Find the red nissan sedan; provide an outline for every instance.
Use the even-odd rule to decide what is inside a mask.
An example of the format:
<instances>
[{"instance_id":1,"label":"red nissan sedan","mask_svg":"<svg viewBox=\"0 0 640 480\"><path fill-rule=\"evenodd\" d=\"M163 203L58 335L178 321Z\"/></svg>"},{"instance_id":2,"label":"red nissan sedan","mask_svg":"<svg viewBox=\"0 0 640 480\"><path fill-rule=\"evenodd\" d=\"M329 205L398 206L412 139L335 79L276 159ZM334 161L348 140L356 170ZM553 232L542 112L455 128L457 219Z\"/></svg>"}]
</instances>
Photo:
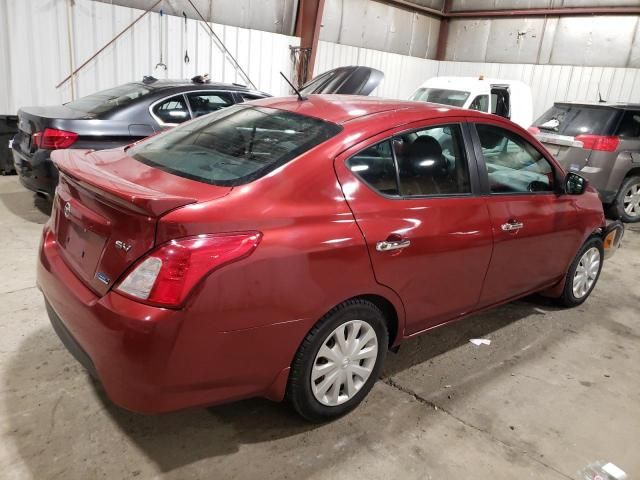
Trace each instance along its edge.
<instances>
[{"instance_id":1,"label":"red nissan sedan","mask_svg":"<svg viewBox=\"0 0 640 480\"><path fill-rule=\"evenodd\" d=\"M107 151L58 150L52 155L60 173L52 216L43 231L37 277L54 328L72 354L101 381L109 397L118 405L137 412L161 412L258 396L276 400L287 399L300 414L312 421L327 420L350 411L364 399L380 373L387 350L414 336L472 313L540 291L570 307L583 303L597 283L605 254L616 250L624 230L618 222L607 226L597 193L579 175L565 172L535 138L506 119L477 112L420 103L388 101L363 97L322 95L306 99L274 98L224 109L128 147Z\"/></svg>"}]
</instances>

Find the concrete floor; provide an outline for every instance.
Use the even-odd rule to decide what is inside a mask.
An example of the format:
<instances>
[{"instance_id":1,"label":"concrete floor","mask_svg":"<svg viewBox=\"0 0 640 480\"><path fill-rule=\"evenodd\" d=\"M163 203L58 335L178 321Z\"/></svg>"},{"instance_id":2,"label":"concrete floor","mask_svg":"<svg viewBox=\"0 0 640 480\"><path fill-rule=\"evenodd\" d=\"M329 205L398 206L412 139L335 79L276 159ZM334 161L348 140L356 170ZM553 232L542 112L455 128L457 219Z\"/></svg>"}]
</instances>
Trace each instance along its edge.
<instances>
[{"instance_id":1,"label":"concrete floor","mask_svg":"<svg viewBox=\"0 0 640 480\"><path fill-rule=\"evenodd\" d=\"M278 478L315 479L559 479L576 478L577 472L596 460L612 461L627 472L631 479L640 477L640 312L640 226L628 230L622 250L605 266L599 285L584 307L561 311L544 299L527 299L463 321L403 345L399 353L389 355L385 374L360 409L342 419L328 425L308 425L282 405L257 399L210 409L198 409L160 416L140 416L115 408L63 347L48 324L41 296L34 285L35 257L41 226L47 219L32 195L21 188L15 177L1 177L0 182L0 410L0 477L4 479L185 478L228 479ZM472 346L468 338L490 337L491 346Z\"/></svg>"}]
</instances>

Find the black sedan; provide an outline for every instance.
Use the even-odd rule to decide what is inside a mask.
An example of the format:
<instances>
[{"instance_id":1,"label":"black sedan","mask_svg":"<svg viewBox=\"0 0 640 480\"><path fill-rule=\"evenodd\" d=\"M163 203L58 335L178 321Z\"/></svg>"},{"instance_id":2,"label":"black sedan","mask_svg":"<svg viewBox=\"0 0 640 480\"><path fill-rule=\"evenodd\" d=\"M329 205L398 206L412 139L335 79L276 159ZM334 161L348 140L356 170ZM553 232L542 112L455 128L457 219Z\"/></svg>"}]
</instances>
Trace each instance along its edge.
<instances>
[{"instance_id":1,"label":"black sedan","mask_svg":"<svg viewBox=\"0 0 640 480\"><path fill-rule=\"evenodd\" d=\"M84 97L60 106L21 108L18 113L18 132L12 144L15 167L22 184L40 195L51 198L55 190L58 174L50 159L51 150L68 148L89 149L105 149L123 146L185 121L237 103L267 97L266 93L249 89L241 85L192 81L157 80L148 78L142 82L129 83Z\"/></svg>"}]
</instances>

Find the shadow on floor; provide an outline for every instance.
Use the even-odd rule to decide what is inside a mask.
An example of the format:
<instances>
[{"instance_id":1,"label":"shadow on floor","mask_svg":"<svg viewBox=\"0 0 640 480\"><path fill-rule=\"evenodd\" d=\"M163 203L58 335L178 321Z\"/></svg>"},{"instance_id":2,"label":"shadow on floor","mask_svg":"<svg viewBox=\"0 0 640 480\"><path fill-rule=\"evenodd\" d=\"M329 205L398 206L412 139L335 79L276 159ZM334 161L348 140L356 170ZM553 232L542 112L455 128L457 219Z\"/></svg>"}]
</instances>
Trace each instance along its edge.
<instances>
[{"instance_id":1,"label":"shadow on floor","mask_svg":"<svg viewBox=\"0 0 640 480\"><path fill-rule=\"evenodd\" d=\"M73 458L90 457L100 452L100 441L114 443L114 437L126 437L126 443L133 442L160 471L168 472L199 461L232 454L241 450L243 445L261 443L295 436L314 429L324 429L332 426L308 424L293 413L286 405L255 399L207 409L196 409L156 416L146 416L127 412L115 406L107 399L100 386L94 383L64 349L53 332L49 328L40 330L23 341L18 351L7 361L4 390L9 432L16 449L35 478L51 477L56 460L69 454L70 442L73 446ZM398 354L389 355L385 375L393 375L428 361L434 357L467 343L469 338L483 337L533 314L541 308L551 311L554 307L546 300L535 297L493 310L438 329L428 335L406 342ZM81 479L88 466L65 462L64 477ZM333 448L333 444L319 444L319 451ZM105 445L104 456L112 456L111 449Z\"/></svg>"},{"instance_id":2,"label":"shadow on floor","mask_svg":"<svg viewBox=\"0 0 640 480\"><path fill-rule=\"evenodd\" d=\"M9 192L6 188L0 191L0 200L9 211L15 215L31 223L44 224L48 219L51 212L52 205L50 201L43 198L26 189L20 189L16 190L12 188Z\"/></svg>"}]
</instances>

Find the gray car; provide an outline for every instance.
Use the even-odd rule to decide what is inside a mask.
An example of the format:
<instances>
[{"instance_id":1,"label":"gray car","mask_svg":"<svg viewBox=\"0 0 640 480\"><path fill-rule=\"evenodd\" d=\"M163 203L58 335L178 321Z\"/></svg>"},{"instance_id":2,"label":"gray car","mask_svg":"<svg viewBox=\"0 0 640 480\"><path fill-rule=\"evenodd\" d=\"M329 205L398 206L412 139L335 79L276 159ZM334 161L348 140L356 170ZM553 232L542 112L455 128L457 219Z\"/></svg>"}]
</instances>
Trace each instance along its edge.
<instances>
[{"instance_id":1,"label":"gray car","mask_svg":"<svg viewBox=\"0 0 640 480\"><path fill-rule=\"evenodd\" d=\"M530 129L567 170L577 172L598 189L602 201L611 215L625 222L640 222L640 104L582 103L557 103L535 121Z\"/></svg>"},{"instance_id":2,"label":"gray car","mask_svg":"<svg viewBox=\"0 0 640 480\"><path fill-rule=\"evenodd\" d=\"M157 80L147 77L145 81L129 83L90 95L62 105L46 107L22 107L18 113L18 132L12 143L14 163L21 182L25 187L45 197L52 197L58 180L58 174L50 159L51 151L59 148L98 149L114 148L128 144L188 120L237 103L269 96L265 93L249 89L243 85L189 81Z\"/></svg>"}]
</instances>

